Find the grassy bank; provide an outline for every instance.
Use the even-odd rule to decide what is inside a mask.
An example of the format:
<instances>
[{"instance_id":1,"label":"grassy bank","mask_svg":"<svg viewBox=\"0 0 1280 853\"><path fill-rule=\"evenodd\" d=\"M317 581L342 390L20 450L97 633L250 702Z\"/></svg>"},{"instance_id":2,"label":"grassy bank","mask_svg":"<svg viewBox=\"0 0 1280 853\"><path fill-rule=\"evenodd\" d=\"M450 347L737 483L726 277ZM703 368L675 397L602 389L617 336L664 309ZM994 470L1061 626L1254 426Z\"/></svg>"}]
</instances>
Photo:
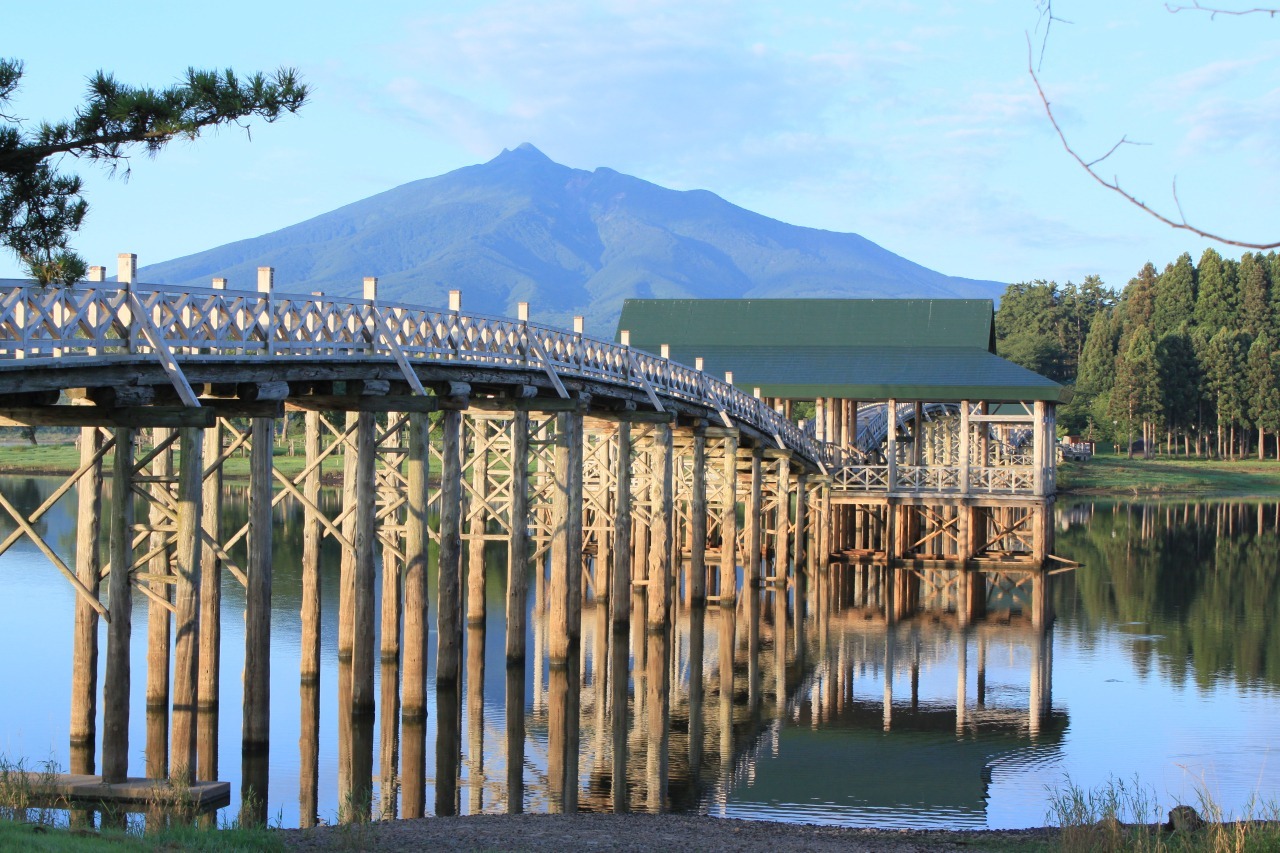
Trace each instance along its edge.
<instances>
[{"instance_id":1,"label":"grassy bank","mask_svg":"<svg viewBox=\"0 0 1280 853\"><path fill-rule=\"evenodd\" d=\"M1280 496L1280 463L1275 460L1218 460L1172 457L1162 457L1146 460L1121 456L1099 455L1086 462L1060 462L1058 468L1058 488L1060 493L1077 494L1106 494L1140 496Z\"/></svg>"},{"instance_id":2,"label":"grassy bank","mask_svg":"<svg viewBox=\"0 0 1280 853\"><path fill-rule=\"evenodd\" d=\"M53 826L46 823L0 819L0 850L69 853L98 853L105 850L114 853L146 853L153 851L193 851L197 853L234 853L254 851L278 851L286 849L278 834L274 830L227 828L216 830L187 826L168 828L158 832L145 834L115 830L90 831Z\"/></svg>"},{"instance_id":3,"label":"grassy bank","mask_svg":"<svg viewBox=\"0 0 1280 853\"><path fill-rule=\"evenodd\" d=\"M80 450L72 444L53 444L33 446L27 444L0 445L0 474L69 475L78 469L80 462ZM295 476L305 469L305 458L300 452L290 456L286 448L276 447L274 467L287 476ZM247 453L241 450L224 464L224 477L235 479L248 477L249 461ZM340 474L342 470L342 457L335 454L325 460L321 470L324 475ZM104 459L104 471L109 474L114 454L108 453ZM139 449L138 457L145 453L147 449Z\"/></svg>"}]
</instances>

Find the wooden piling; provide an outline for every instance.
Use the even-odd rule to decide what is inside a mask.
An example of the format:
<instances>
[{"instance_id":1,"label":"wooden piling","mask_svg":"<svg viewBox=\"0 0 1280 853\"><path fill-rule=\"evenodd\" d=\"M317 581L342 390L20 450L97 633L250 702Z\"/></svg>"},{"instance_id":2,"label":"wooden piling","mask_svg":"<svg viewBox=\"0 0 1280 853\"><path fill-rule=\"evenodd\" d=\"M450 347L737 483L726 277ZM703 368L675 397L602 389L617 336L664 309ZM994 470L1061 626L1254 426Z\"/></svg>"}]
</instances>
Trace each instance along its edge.
<instances>
[{"instance_id":1,"label":"wooden piling","mask_svg":"<svg viewBox=\"0 0 1280 853\"><path fill-rule=\"evenodd\" d=\"M244 756L267 756L269 745L270 699L270 626L272 582L272 483L273 421L269 418L252 418L251 423L248 553L246 576L244 691L242 726L242 752ZM252 775L246 774L242 782L242 797L252 796L265 804L268 795L265 787L255 790Z\"/></svg>"},{"instance_id":2,"label":"wooden piling","mask_svg":"<svg viewBox=\"0 0 1280 853\"><path fill-rule=\"evenodd\" d=\"M721 510L720 525L720 558L719 601L722 608L733 607L736 600L737 574L737 535L738 531L737 508L737 458L738 438L736 434L729 434L723 441Z\"/></svg>"},{"instance_id":3,"label":"wooden piling","mask_svg":"<svg viewBox=\"0 0 1280 853\"><path fill-rule=\"evenodd\" d=\"M757 446L751 449L750 462L750 486L744 520L747 527L747 559L744 569L744 590L754 592L761 583L763 524L763 449Z\"/></svg>"},{"instance_id":4,"label":"wooden piling","mask_svg":"<svg viewBox=\"0 0 1280 853\"><path fill-rule=\"evenodd\" d=\"M488 490L489 470L489 453L483 442L485 426L484 421L477 421L476 426L476 440L471 463L472 473L472 490L467 502L468 525L467 562L466 618L468 626L484 623L486 607L485 594L486 579L485 574L485 540L487 513L485 505Z\"/></svg>"},{"instance_id":5,"label":"wooden piling","mask_svg":"<svg viewBox=\"0 0 1280 853\"><path fill-rule=\"evenodd\" d=\"M374 614L376 570L375 559L376 526L376 484L375 473L376 451L376 423L374 413L361 411L357 414L355 440L355 482L353 491L355 523L354 536L352 614L352 696L353 710L357 715L371 713L375 707L374 678L375 647Z\"/></svg>"},{"instance_id":6,"label":"wooden piling","mask_svg":"<svg viewBox=\"0 0 1280 853\"><path fill-rule=\"evenodd\" d=\"M426 718L426 695L428 627L429 494L430 422L426 413L412 413L409 419L407 478L407 510L405 534L403 675L402 715L406 722ZM421 816L422 803L420 795L411 802L406 800L404 806L405 816ZM406 758L411 752L406 745Z\"/></svg>"},{"instance_id":7,"label":"wooden piling","mask_svg":"<svg viewBox=\"0 0 1280 853\"><path fill-rule=\"evenodd\" d=\"M467 749L468 766L467 781L470 814L481 814L484 809L485 738L485 655L486 627L484 621L467 625L465 689L466 693L467 729L468 744Z\"/></svg>"},{"instance_id":8,"label":"wooden piling","mask_svg":"<svg viewBox=\"0 0 1280 853\"><path fill-rule=\"evenodd\" d=\"M462 619L460 589L461 561L461 427L462 411L446 409L441 416L443 460L441 479L438 566L437 662L436 675L437 685L453 685L455 699L460 675L462 635Z\"/></svg>"},{"instance_id":9,"label":"wooden piling","mask_svg":"<svg viewBox=\"0 0 1280 853\"><path fill-rule=\"evenodd\" d=\"M651 451L651 480L649 486L651 505L650 545L647 562L647 584L646 588L648 603L647 624L650 631L665 631L670 609L672 494L672 428L665 424L656 424L654 430Z\"/></svg>"},{"instance_id":10,"label":"wooden piling","mask_svg":"<svg viewBox=\"0 0 1280 853\"><path fill-rule=\"evenodd\" d=\"M551 564L549 620L549 657L553 668L567 663L574 634L574 615L576 610L580 619L580 596L575 600L575 592L581 593L581 491L582 487L581 414L564 412L557 415L551 549Z\"/></svg>"},{"instance_id":11,"label":"wooden piling","mask_svg":"<svg viewBox=\"0 0 1280 853\"><path fill-rule=\"evenodd\" d=\"M508 666L524 663L526 649L526 622L528 587L528 574L530 547L528 509L529 428L528 413L524 411L513 412L512 424L510 533L508 545L505 652Z\"/></svg>"},{"instance_id":12,"label":"wooden piling","mask_svg":"<svg viewBox=\"0 0 1280 853\"><path fill-rule=\"evenodd\" d=\"M611 586L609 597L612 625L625 632L630 616L631 562L631 527L632 523L631 506L631 458L632 454L631 425L627 420L623 420L618 423L616 435L617 446L614 505Z\"/></svg>"},{"instance_id":13,"label":"wooden piling","mask_svg":"<svg viewBox=\"0 0 1280 853\"><path fill-rule=\"evenodd\" d=\"M702 607L706 602L706 570L705 555L707 539L706 449L706 429L700 427L693 430L692 489L690 500L690 552L689 573L687 579L687 596L691 606Z\"/></svg>"},{"instance_id":14,"label":"wooden piling","mask_svg":"<svg viewBox=\"0 0 1280 853\"><path fill-rule=\"evenodd\" d=\"M199 599L202 546L200 531L202 519L203 432L197 428L183 428L180 432L180 450L177 495L176 549L174 597L175 615L172 740L169 773L172 781L191 783L198 765L197 726L199 663Z\"/></svg>"},{"instance_id":15,"label":"wooden piling","mask_svg":"<svg viewBox=\"0 0 1280 853\"><path fill-rule=\"evenodd\" d=\"M76 596L75 601L70 732L72 764L70 769L73 774L94 775L96 768L94 751L96 744L98 649L98 613L82 596ZM76 573L78 578L91 595L98 597L101 578L100 553L102 470L101 459L95 461L102 446L102 434L98 427L85 427L80 432L80 467L89 466L77 484Z\"/></svg>"},{"instance_id":16,"label":"wooden piling","mask_svg":"<svg viewBox=\"0 0 1280 853\"><path fill-rule=\"evenodd\" d=\"M151 778L164 778L168 771L168 723L170 692L170 660L171 628L169 604L171 599L170 570L170 547L167 535L169 483L173 475L173 455L171 446L155 455L148 475L153 479L149 491L148 523L151 530L146 547L152 555L146 569L156 579L148 581L147 635L146 706L148 721L146 729L146 755L147 775ZM158 448L170 441L171 429L151 429L153 447Z\"/></svg>"},{"instance_id":17,"label":"wooden piling","mask_svg":"<svg viewBox=\"0 0 1280 853\"><path fill-rule=\"evenodd\" d=\"M525 673L523 665L507 666L505 700L506 722L506 747L507 769L506 785L507 793L507 814L518 814L524 811L524 780L523 776L525 749Z\"/></svg>"},{"instance_id":18,"label":"wooden piling","mask_svg":"<svg viewBox=\"0 0 1280 853\"><path fill-rule=\"evenodd\" d=\"M214 543L221 543L222 519L222 466L219 461L222 450L222 425L216 421L214 426L205 430L203 447L208 460L213 463L204 478L202 486L202 516L201 525L203 542L201 552L198 685L197 746L198 758L195 778L201 781L216 781L218 776L218 720L219 714L222 562Z\"/></svg>"},{"instance_id":19,"label":"wooden piling","mask_svg":"<svg viewBox=\"0 0 1280 853\"><path fill-rule=\"evenodd\" d=\"M774 534L774 558L773 573L776 583L785 585L790 572L790 508L791 496L790 473L790 457L784 454L777 459L777 499Z\"/></svg>"},{"instance_id":20,"label":"wooden piling","mask_svg":"<svg viewBox=\"0 0 1280 853\"><path fill-rule=\"evenodd\" d=\"M109 519L109 619L106 667L103 694L102 777L105 783L123 782L128 776L130 665L130 647L132 597L129 576L132 567L133 499L131 492L134 446L134 430L121 426L115 430L115 451L113 469L111 513Z\"/></svg>"},{"instance_id":21,"label":"wooden piling","mask_svg":"<svg viewBox=\"0 0 1280 853\"><path fill-rule=\"evenodd\" d=\"M321 630L320 625L322 586L320 570L322 527L315 507L319 507L321 480L320 466L316 465L304 478L303 493L306 503L303 509L303 532L300 675L304 682L317 682L320 675ZM304 463L308 469L319 459L321 451L320 412L307 411L304 418Z\"/></svg>"}]
</instances>

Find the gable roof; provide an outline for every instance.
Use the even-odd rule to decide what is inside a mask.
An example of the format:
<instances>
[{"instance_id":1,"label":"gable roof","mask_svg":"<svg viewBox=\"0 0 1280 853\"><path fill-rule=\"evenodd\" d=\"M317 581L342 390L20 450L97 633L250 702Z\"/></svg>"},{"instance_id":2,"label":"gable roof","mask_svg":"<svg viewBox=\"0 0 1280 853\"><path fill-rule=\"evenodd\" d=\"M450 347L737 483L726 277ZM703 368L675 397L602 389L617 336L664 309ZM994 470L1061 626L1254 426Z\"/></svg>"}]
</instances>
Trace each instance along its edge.
<instances>
[{"instance_id":1,"label":"gable roof","mask_svg":"<svg viewBox=\"0 0 1280 853\"><path fill-rule=\"evenodd\" d=\"M968 299L674 299L628 299L624 303L618 329L630 330L633 345L649 348L640 341L653 341L657 344L715 346L785 344L789 346L847 345L897 347L977 347L994 353L994 312L992 300Z\"/></svg>"},{"instance_id":2,"label":"gable roof","mask_svg":"<svg viewBox=\"0 0 1280 853\"><path fill-rule=\"evenodd\" d=\"M744 389L760 388L763 396L796 399L831 397L862 400L889 399L939 401L980 400L991 401L1062 400L1063 386L994 354L993 307L989 300L765 299L757 300L626 300L619 323L618 337L627 329L632 346L658 355L667 344L673 361L688 365L703 357L705 371L717 376L732 370L736 387Z\"/></svg>"}]
</instances>

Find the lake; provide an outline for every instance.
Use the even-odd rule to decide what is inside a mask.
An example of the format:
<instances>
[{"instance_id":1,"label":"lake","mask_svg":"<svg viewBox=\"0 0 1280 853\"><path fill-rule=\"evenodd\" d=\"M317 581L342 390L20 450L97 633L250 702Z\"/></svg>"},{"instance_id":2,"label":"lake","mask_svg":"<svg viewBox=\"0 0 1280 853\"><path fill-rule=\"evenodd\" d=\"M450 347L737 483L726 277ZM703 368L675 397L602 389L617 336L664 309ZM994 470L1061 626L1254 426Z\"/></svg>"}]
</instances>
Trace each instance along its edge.
<instances>
[{"instance_id":1,"label":"lake","mask_svg":"<svg viewBox=\"0 0 1280 853\"><path fill-rule=\"evenodd\" d=\"M672 631L648 637L637 619L630 634L614 637L602 607L583 608L583 664L576 672L552 671L546 664L546 618L531 604L526 667L509 675L503 653L504 552L490 545L486 622L467 629L467 679L458 696L434 694L435 577L432 573L429 712L425 725L400 731L393 720L352 720L338 713L337 552L329 552L323 570L323 668L318 688L300 686L300 515L277 507L271 655L271 750L266 813L270 822L294 827L308 811L331 823L364 801L356 792L372 788L372 809L390 814L397 806L408 761L421 764L427 813L505 811L514 791L525 811L553 811L567 798L559 787L565 755L578 757L569 801L584 810L676 810L746 818L865 826L1011 828L1044 825L1051 795L1070 781L1086 788L1136 778L1166 808L1206 792L1229 812L1280 790L1280 594L1280 502L1137 503L1063 500L1057 506L1055 554L1082 564L1039 581L1013 573L988 578L985 612L970 620L957 612L954 576L930 572L921 577L917 611L888 624L879 603L877 572L855 572L784 595L763 591L727 611L678 609ZM73 590L25 538L0 559L0 673L7 697L0 704L0 755L67 767ZM232 783L234 810L240 785L240 671L243 660L243 590L224 576L219 777ZM130 775L145 771L145 597L135 595ZM37 525L54 549L70 560L75 524L72 494ZM59 485L53 478L2 477L0 490L20 508L33 509ZM244 518L243 492L228 486L227 520ZM378 689L395 684L395 663L382 664Z\"/></svg>"}]
</instances>

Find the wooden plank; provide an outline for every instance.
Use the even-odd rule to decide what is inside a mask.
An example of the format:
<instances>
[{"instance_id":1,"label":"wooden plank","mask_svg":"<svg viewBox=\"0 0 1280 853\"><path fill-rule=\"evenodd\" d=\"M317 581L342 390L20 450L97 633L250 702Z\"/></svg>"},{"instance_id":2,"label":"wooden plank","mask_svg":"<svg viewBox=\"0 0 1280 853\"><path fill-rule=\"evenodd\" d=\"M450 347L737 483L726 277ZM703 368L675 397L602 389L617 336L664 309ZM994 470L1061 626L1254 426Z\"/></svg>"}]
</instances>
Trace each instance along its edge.
<instances>
[{"instance_id":1,"label":"wooden plank","mask_svg":"<svg viewBox=\"0 0 1280 853\"><path fill-rule=\"evenodd\" d=\"M202 408L151 406L145 407L104 409L94 406L63 405L57 406L7 409L0 413L0 426L115 427L131 428L182 427L206 428L212 425L217 415L213 410Z\"/></svg>"},{"instance_id":2,"label":"wooden plank","mask_svg":"<svg viewBox=\"0 0 1280 853\"><path fill-rule=\"evenodd\" d=\"M336 411L382 413L392 412L401 413L427 413L441 410L440 398L433 396L413 396L397 395L375 396L310 394L287 399L284 403L286 410L317 411Z\"/></svg>"},{"instance_id":3,"label":"wooden plank","mask_svg":"<svg viewBox=\"0 0 1280 853\"><path fill-rule=\"evenodd\" d=\"M198 812L214 811L230 804L230 786L228 782L198 782L182 788L179 796L167 780L140 778L126 778L116 782L104 782L102 776L83 774L55 774L51 776L35 772L25 772L26 783L32 793L31 805L57 808L62 805L98 807L102 810L143 811L172 797L175 807L191 808Z\"/></svg>"}]
</instances>

